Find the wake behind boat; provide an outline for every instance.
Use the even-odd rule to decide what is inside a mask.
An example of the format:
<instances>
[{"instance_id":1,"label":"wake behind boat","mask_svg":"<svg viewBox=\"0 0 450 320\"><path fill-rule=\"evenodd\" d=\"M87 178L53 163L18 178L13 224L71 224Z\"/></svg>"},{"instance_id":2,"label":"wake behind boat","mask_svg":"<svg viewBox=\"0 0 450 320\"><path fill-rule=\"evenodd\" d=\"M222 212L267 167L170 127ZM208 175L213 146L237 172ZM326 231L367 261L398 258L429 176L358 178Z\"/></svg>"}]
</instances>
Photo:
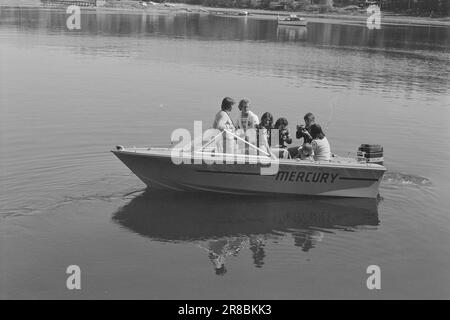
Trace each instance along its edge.
<instances>
[{"instance_id":1,"label":"wake behind boat","mask_svg":"<svg viewBox=\"0 0 450 320\"><path fill-rule=\"evenodd\" d=\"M210 145L211 141L198 150L182 151L172 148L126 148L119 146L112 152L141 180L150 188L164 188L181 191L204 191L237 194L283 194L346 197L376 198L381 180L386 168L382 165L354 159L334 157L329 161L315 161L295 159L275 159L263 152L255 145L245 142L251 148L258 150L257 154L246 154L222 153L213 149L205 150L205 146ZM268 174L262 174L262 170L272 167L278 169ZM213 160L218 158L228 160L218 162Z\"/></svg>"}]
</instances>

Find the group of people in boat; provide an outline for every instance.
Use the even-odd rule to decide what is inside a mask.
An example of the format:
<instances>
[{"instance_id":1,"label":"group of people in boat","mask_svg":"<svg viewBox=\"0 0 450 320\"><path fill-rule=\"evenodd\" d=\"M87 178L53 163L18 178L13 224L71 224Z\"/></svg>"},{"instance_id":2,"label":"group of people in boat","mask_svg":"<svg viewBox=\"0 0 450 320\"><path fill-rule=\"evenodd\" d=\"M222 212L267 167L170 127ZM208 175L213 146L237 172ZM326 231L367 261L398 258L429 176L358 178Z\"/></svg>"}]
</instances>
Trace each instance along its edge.
<instances>
[{"instance_id":1,"label":"group of people in boat","mask_svg":"<svg viewBox=\"0 0 450 320\"><path fill-rule=\"evenodd\" d=\"M263 148L271 155L281 158L295 158L303 160L328 161L331 159L331 152L330 145L320 125L315 122L315 116L311 113L307 113L304 117L304 125L297 125L296 136L297 139L303 139L302 146L297 146L289 147L293 141L288 126L288 120L283 117L278 118L274 124L274 118L271 113L266 112L262 115L260 121L258 116L250 110L250 103L248 99L241 99L238 105L239 113L235 121L232 120L231 112L235 102L231 97L226 97L222 100L221 109L216 115L213 124L213 128L221 131L226 130L234 133L238 131L245 132L250 129L256 130L259 133L256 135L257 141L250 141L259 148ZM272 139L274 130L278 133L278 141L271 141L277 139Z\"/></svg>"}]
</instances>

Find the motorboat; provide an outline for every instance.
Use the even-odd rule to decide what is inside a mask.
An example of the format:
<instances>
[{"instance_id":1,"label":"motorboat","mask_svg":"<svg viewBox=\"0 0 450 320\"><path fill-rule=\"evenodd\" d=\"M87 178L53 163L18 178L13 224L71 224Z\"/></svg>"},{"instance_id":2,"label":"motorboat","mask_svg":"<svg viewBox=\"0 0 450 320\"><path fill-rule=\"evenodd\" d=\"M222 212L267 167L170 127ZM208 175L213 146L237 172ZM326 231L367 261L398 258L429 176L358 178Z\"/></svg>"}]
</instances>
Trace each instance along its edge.
<instances>
[{"instance_id":1,"label":"motorboat","mask_svg":"<svg viewBox=\"0 0 450 320\"><path fill-rule=\"evenodd\" d=\"M278 20L278 25L295 26L306 26L307 24L307 20L301 17L299 17L296 15L289 15L288 17L280 18L278 15L277 22Z\"/></svg>"},{"instance_id":2,"label":"motorboat","mask_svg":"<svg viewBox=\"0 0 450 320\"><path fill-rule=\"evenodd\" d=\"M246 17L250 15L251 14L247 11L209 11L210 14L215 16L219 16L224 17L222 16L239 17Z\"/></svg>"},{"instance_id":3,"label":"motorboat","mask_svg":"<svg viewBox=\"0 0 450 320\"><path fill-rule=\"evenodd\" d=\"M118 146L112 152L144 183L151 188L163 188L181 191L203 191L234 194L273 194L344 197L377 198L381 181L386 168L382 165L354 159L335 156L329 161L318 161L294 159L282 159L274 157L259 147L230 132L225 132L238 140L244 140L245 152L228 152L214 147L218 136L197 148L157 147L147 147L143 148Z\"/></svg>"}]
</instances>

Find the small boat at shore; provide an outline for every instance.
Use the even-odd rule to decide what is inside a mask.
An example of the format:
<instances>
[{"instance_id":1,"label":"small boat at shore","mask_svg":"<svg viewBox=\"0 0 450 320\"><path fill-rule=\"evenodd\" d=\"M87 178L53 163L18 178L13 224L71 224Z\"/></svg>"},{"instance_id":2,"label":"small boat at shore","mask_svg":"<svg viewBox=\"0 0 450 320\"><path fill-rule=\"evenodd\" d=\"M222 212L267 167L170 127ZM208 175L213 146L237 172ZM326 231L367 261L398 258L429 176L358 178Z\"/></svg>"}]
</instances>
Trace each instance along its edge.
<instances>
[{"instance_id":1,"label":"small boat at shore","mask_svg":"<svg viewBox=\"0 0 450 320\"><path fill-rule=\"evenodd\" d=\"M222 16L240 17L246 17L250 15L251 14L247 11L209 11L210 14L215 16L219 16L224 17Z\"/></svg>"},{"instance_id":2,"label":"small boat at shore","mask_svg":"<svg viewBox=\"0 0 450 320\"><path fill-rule=\"evenodd\" d=\"M284 159L274 158L257 147L245 141L252 148L259 150L257 154L223 153L205 148L211 141L198 150L190 150L171 148L129 148L118 146L112 152L142 181L149 187L159 189L163 188L181 191L204 191L233 194L281 194L344 197L375 198L379 195L379 186L386 168L382 165L359 160L337 157L333 157L331 161L316 161L293 159ZM215 161L218 159L227 161Z\"/></svg>"},{"instance_id":3,"label":"small boat at shore","mask_svg":"<svg viewBox=\"0 0 450 320\"><path fill-rule=\"evenodd\" d=\"M284 18L280 18L278 15L277 22L278 20L278 25L293 26L306 26L307 24L307 20L301 17L299 17L296 15L291 15L289 16Z\"/></svg>"}]
</instances>

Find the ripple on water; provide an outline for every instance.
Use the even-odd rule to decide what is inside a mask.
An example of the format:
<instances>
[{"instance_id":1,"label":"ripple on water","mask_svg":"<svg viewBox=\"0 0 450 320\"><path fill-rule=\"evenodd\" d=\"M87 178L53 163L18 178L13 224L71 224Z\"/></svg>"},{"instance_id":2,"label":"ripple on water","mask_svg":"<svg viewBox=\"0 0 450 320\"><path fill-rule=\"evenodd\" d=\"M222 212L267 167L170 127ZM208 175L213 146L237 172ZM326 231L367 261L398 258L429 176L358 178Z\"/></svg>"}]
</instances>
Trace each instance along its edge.
<instances>
[{"instance_id":1,"label":"ripple on water","mask_svg":"<svg viewBox=\"0 0 450 320\"><path fill-rule=\"evenodd\" d=\"M385 185L408 186L418 186L416 187L425 186L431 186L432 184L431 180L427 179L427 178L414 175L407 174L396 172L387 172L383 177L382 183Z\"/></svg>"}]
</instances>

